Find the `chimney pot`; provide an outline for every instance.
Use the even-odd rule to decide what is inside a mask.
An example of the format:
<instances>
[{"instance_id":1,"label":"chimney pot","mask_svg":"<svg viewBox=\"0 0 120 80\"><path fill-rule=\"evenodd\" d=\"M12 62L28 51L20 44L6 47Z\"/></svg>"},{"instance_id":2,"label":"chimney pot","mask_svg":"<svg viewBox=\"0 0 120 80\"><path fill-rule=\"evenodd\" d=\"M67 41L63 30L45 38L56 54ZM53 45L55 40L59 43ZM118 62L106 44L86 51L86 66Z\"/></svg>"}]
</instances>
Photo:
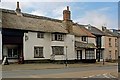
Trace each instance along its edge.
<instances>
[{"instance_id":1,"label":"chimney pot","mask_svg":"<svg viewBox=\"0 0 120 80\"><path fill-rule=\"evenodd\" d=\"M67 6L67 11L69 11L69 6Z\"/></svg>"},{"instance_id":2,"label":"chimney pot","mask_svg":"<svg viewBox=\"0 0 120 80\"><path fill-rule=\"evenodd\" d=\"M17 5L16 12L21 13L21 10L19 6L19 2L17 2Z\"/></svg>"},{"instance_id":3,"label":"chimney pot","mask_svg":"<svg viewBox=\"0 0 120 80\"><path fill-rule=\"evenodd\" d=\"M17 2L17 8L19 8L19 2Z\"/></svg>"}]
</instances>

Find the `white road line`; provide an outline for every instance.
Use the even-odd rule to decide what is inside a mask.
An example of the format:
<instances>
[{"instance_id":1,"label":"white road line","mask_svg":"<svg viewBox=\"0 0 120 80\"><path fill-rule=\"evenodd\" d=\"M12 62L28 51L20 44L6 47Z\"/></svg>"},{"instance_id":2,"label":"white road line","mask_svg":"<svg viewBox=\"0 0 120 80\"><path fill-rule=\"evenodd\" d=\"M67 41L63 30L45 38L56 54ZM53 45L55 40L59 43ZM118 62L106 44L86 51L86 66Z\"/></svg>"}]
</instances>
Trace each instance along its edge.
<instances>
[{"instance_id":1,"label":"white road line","mask_svg":"<svg viewBox=\"0 0 120 80\"><path fill-rule=\"evenodd\" d=\"M84 78L89 78L87 77L81 77Z\"/></svg>"},{"instance_id":2,"label":"white road line","mask_svg":"<svg viewBox=\"0 0 120 80\"><path fill-rule=\"evenodd\" d=\"M100 76L102 74L99 74L95 76Z\"/></svg>"},{"instance_id":3,"label":"white road line","mask_svg":"<svg viewBox=\"0 0 120 80\"><path fill-rule=\"evenodd\" d=\"M112 78L117 78L115 77L110 74L107 74Z\"/></svg>"},{"instance_id":4,"label":"white road line","mask_svg":"<svg viewBox=\"0 0 120 80\"><path fill-rule=\"evenodd\" d=\"M104 75L104 77L109 78L111 78L107 76L107 73L106 73L102 75Z\"/></svg>"},{"instance_id":5,"label":"white road line","mask_svg":"<svg viewBox=\"0 0 120 80\"><path fill-rule=\"evenodd\" d=\"M94 75L90 76L88 77L90 78L96 76Z\"/></svg>"}]
</instances>

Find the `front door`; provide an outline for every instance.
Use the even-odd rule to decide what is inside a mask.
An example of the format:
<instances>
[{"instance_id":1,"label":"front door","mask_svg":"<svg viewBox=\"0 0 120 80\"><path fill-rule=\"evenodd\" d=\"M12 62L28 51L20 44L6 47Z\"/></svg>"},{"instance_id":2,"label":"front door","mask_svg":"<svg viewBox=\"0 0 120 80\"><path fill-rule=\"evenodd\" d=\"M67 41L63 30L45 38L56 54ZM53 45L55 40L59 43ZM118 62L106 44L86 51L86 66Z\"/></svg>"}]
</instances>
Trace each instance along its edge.
<instances>
[{"instance_id":1,"label":"front door","mask_svg":"<svg viewBox=\"0 0 120 80\"><path fill-rule=\"evenodd\" d=\"M82 50L77 50L77 60L82 60Z\"/></svg>"}]
</instances>

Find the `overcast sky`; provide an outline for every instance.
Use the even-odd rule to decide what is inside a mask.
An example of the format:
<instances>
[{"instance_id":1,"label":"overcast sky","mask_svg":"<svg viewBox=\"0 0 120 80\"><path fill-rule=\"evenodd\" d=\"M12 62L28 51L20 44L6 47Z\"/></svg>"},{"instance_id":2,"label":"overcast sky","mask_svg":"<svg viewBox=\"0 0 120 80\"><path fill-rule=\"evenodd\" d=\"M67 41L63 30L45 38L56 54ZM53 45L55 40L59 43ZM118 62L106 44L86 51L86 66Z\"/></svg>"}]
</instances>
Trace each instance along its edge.
<instances>
[{"instance_id":1,"label":"overcast sky","mask_svg":"<svg viewBox=\"0 0 120 80\"><path fill-rule=\"evenodd\" d=\"M71 15L73 21L78 23L81 24L90 24L97 27L106 26L109 28L113 28L117 29L118 27L118 2L93 2L95 1L90 2L84 1L86 2L75 2L72 0L70 1L72 2L48 2L50 1L44 2L39 2L35 0L34 1L32 0L27 1L29 0L24 1L20 0L3 0L1 4L3 4L0 7L7 9L10 9L15 10L16 6L16 2L19 1L20 1L20 7L22 11L22 12L36 15L44 16L48 17L62 20L62 18L63 10L67 8L65 7L68 6L70 7ZM10 2L11 1L13 2Z\"/></svg>"}]
</instances>

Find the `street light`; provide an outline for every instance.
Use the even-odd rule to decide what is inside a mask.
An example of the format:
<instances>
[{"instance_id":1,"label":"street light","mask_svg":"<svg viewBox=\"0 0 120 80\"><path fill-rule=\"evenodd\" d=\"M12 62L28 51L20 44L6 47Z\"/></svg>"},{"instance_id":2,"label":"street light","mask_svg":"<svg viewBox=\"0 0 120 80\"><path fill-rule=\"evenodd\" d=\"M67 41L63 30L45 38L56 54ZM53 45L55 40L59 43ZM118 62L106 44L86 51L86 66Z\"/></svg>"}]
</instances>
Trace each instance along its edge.
<instances>
[{"instance_id":1,"label":"street light","mask_svg":"<svg viewBox=\"0 0 120 80\"><path fill-rule=\"evenodd\" d=\"M65 66L67 67L68 66L67 63L67 45L66 48L66 59Z\"/></svg>"}]
</instances>

